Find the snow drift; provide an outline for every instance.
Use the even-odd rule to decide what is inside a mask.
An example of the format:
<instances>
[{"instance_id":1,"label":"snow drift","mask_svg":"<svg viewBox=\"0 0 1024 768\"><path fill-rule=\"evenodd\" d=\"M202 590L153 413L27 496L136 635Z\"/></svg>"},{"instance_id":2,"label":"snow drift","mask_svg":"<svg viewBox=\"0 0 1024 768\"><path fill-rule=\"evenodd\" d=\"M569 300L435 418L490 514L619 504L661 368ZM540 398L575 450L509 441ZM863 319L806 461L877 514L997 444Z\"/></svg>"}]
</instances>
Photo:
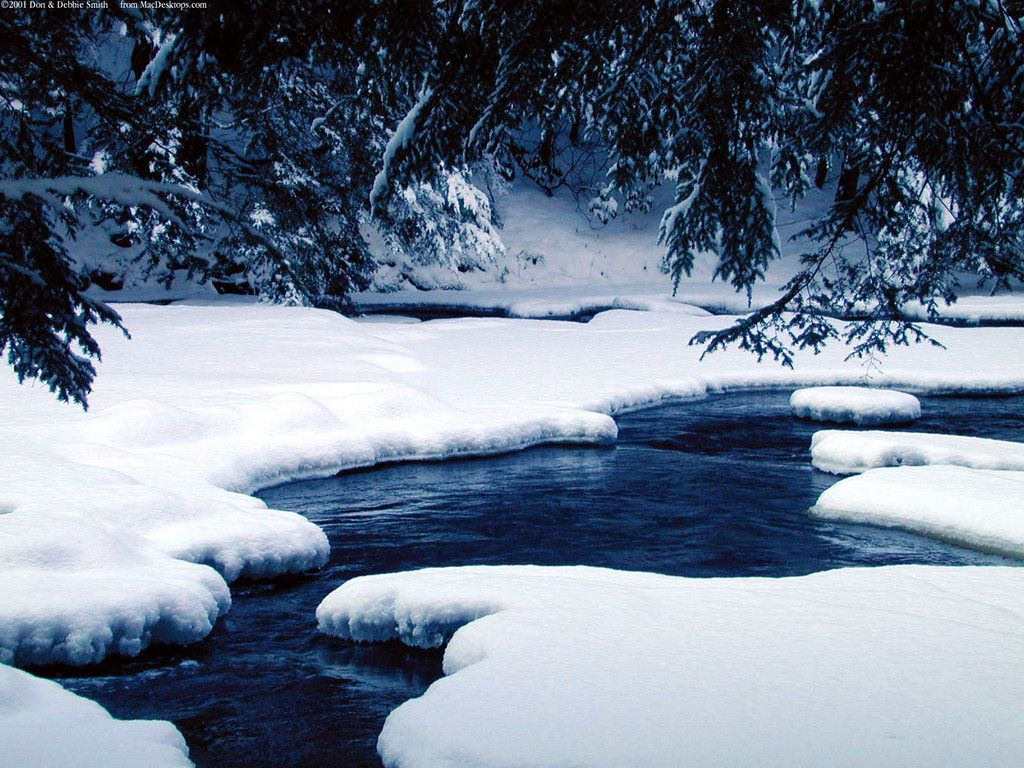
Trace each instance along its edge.
<instances>
[{"instance_id":1,"label":"snow drift","mask_svg":"<svg viewBox=\"0 0 1024 768\"><path fill-rule=\"evenodd\" d=\"M580 567L505 566L434 569L353 579L329 595L316 611L321 630L343 638L373 642L394 638L415 646L434 647L446 641L443 679L390 714L377 745L386 767L395 768L586 765L591 767L709 765L721 766L1014 765L1024 760L1024 712L1019 704L1024 678L1024 569L908 566L830 571L797 578L690 579Z\"/></svg>"}]
</instances>

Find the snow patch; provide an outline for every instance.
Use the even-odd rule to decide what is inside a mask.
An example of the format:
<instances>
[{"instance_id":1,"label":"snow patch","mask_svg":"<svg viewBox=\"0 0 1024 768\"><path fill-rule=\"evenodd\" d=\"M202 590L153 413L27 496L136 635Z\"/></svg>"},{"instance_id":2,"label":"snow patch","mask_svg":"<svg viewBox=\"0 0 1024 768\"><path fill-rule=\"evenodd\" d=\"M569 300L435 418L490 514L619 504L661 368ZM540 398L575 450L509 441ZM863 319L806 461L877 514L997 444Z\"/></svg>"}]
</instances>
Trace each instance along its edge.
<instances>
[{"instance_id":1,"label":"snow patch","mask_svg":"<svg viewBox=\"0 0 1024 768\"><path fill-rule=\"evenodd\" d=\"M846 386L827 386L801 389L794 391L789 402L795 416L812 420L866 425L906 423L918 419L921 414L920 400L910 394L893 390Z\"/></svg>"},{"instance_id":2,"label":"snow patch","mask_svg":"<svg viewBox=\"0 0 1024 768\"><path fill-rule=\"evenodd\" d=\"M980 469L1024 471L1024 443L967 436L923 433L874 431L846 431L824 430L813 434L811 447L812 463L818 469L835 474L853 474L880 467L931 465L945 464Z\"/></svg>"},{"instance_id":3,"label":"snow patch","mask_svg":"<svg viewBox=\"0 0 1024 768\"><path fill-rule=\"evenodd\" d=\"M873 469L840 481L822 493L811 512L825 518L900 528L968 548L1024 559L1024 472L979 470L956 466L928 466Z\"/></svg>"},{"instance_id":4,"label":"snow patch","mask_svg":"<svg viewBox=\"0 0 1024 768\"><path fill-rule=\"evenodd\" d=\"M500 566L433 569L353 579L329 595L316 612L322 630L350 640L398 640L429 648L450 637L444 658L445 678L389 715L377 746L388 768L587 765L600 768L617 766L748 765L838 766L1009 765L1024 760L1024 714L1019 699L1024 681L1024 569L908 566L837 570L795 578L691 579L581 567Z\"/></svg>"},{"instance_id":5,"label":"snow patch","mask_svg":"<svg viewBox=\"0 0 1024 768\"><path fill-rule=\"evenodd\" d=\"M213 569L168 557L136 534L101 522L38 510L21 510L0 516L0 571L3 575L3 594L0 603L0 662L23 665L60 663L79 665L98 662L111 653L136 655L152 642L187 644L201 639L210 632L217 617L227 610L231 601L226 583Z\"/></svg>"}]
</instances>

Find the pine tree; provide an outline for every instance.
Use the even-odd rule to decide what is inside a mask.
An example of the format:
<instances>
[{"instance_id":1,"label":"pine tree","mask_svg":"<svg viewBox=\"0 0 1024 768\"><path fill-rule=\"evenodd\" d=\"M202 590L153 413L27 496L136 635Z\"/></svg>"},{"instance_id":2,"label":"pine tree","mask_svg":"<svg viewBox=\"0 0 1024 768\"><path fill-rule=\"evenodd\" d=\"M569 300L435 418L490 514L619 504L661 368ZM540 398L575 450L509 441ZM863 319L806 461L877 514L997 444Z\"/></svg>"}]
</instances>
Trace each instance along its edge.
<instances>
[{"instance_id":1,"label":"pine tree","mask_svg":"<svg viewBox=\"0 0 1024 768\"><path fill-rule=\"evenodd\" d=\"M481 163L528 176L550 192L565 187L588 197L596 217L650 207L655 186L670 181L677 197L661 221L666 269L677 283L690 272L698 251L718 254L717 277L748 294L780 252L775 205L796 203L815 186L834 185L835 202L806 228L802 267L775 301L724 330L696 338L713 349L732 343L790 362L793 350L845 337L857 354L871 354L925 335L905 314L918 301L933 316L954 297L964 273L1006 287L1024 279L1024 56L1020 3L840 0L641 0L628 4L603 0L360 0L343 4L313 0L296 16L285 3L240 1L212 12L145 10L48 14L13 12L0 16L0 346L19 377L43 379L62 398L84 403L99 350L88 329L95 322L119 323L118 315L88 292L89 284L114 287L142 274L170 280L182 274L277 300L344 308L348 294L369 284L375 271L363 234L373 225L388 247L379 281L436 285L502 257L497 215L467 170ZM82 243L104 237L114 258L91 264ZM579 181L580 157L604 167L604 182Z\"/></svg>"},{"instance_id":2,"label":"pine tree","mask_svg":"<svg viewBox=\"0 0 1024 768\"><path fill-rule=\"evenodd\" d=\"M815 244L802 255L803 267L775 301L722 331L696 337L714 350L731 342L791 364L793 348L818 348L842 335L858 355L884 352L890 344L923 339L924 331L906 316L906 305L920 301L934 320L942 305L953 300L964 271L1006 288L1024 279L1024 52L1020 4L870 0L642 2L625 7L613 2L479 2L442 5L451 18L433 67L426 72L406 138L388 162L388 171L399 180L420 174L430 164L513 152L516 133L526 123L547 134L568 125L609 147L609 186L598 198L600 208L617 196L628 208L648 205L650 190L664 179L676 179L676 201L661 222L667 268L677 282L690 272L696 251L718 255L716 276L749 293L781 250L775 223L776 199L796 203L816 184L835 178L836 200L802 235ZM548 142L540 142L538 163L545 168Z\"/></svg>"}]
</instances>

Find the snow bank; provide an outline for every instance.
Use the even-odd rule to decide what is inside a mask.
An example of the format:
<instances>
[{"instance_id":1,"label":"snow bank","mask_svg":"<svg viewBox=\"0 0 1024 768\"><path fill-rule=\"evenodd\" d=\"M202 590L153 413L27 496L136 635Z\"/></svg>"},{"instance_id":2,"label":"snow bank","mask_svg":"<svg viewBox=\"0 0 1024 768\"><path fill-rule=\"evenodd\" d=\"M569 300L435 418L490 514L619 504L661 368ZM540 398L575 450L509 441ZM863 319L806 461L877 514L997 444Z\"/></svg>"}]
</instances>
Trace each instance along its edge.
<instances>
[{"instance_id":1,"label":"snow bank","mask_svg":"<svg viewBox=\"0 0 1024 768\"><path fill-rule=\"evenodd\" d=\"M1024 559L1024 472L978 470L954 466L928 466L872 469L860 475L844 479L823 492L810 512L826 518L896 527L969 548Z\"/></svg>"},{"instance_id":2,"label":"snow bank","mask_svg":"<svg viewBox=\"0 0 1024 768\"><path fill-rule=\"evenodd\" d=\"M812 461L816 468L835 474L854 474L876 467L931 465L944 464L980 469L1024 471L1024 443L966 436L924 433L873 431L844 431L824 430L813 434L811 447Z\"/></svg>"},{"instance_id":3,"label":"snow bank","mask_svg":"<svg viewBox=\"0 0 1024 768\"><path fill-rule=\"evenodd\" d=\"M819 469L836 474L864 473L841 481L822 493L811 513L832 519L896 527L969 548L1024 559L1024 443L954 435L873 431L858 432L827 430L814 433L811 449L813 465Z\"/></svg>"},{"instance_id":4,"label":"snow bank","mask_svg":"<svg viewBox=\"0 0 1024 768\"><path fill-rule=\"evenodd\" d=\"M1024 651L1024 569L907 566L829 571L799 578L690 579L580 567L505 566L434 569L354 579L327 596L316 612L322 630L343 638L377 641L392 638L431 648L450 638L443 661L446 677L390 714L377 745L386 766L398 768L529 765L534 766L829 766L1014 765L1024 762Z\"/></svg>"},{"instance_id":5,"label":"snow bank","mask_svg":"<svg viewBox=\"0 0 1024 768\"><path fill-rule=\"evenodd\" d=\"M151 642L190 643L208 635L216 618L230 606L230 596L224 580L211 568L178 560L161 553L136 534L96 521L40 511L21 510L0 516L0 568L4 587L0 600L0 662L22 664L68 663L77 665L96 662L113 652L134 656Z\"/></svg>"},{"instance_id":6,"label":"snow bank","mask_svg":"<svg viewBox=\"0 0 1024 768\"><path fill-rule=\"evenodd\" d=\"M802 389L793 392L789 403L796 417L813 420L868 425L905 423L916 420L921 414L920 401L912 395L894 390L844 386L827 386Z\"/></svg>"},{"instance_id":7,"label":"snow bank","mask_svg":"<svg viewBox=\"0 0 1024 768\"><path fill-rule=\"evenodd\" d=\"M969 324L1003 323L1010 324L1024 324L1024 297L1017 293L1008 293L993 295L987 293L983 295L963 295L952 305L939 307L939 315L945 320ZM908 315L923 320L928 320L927 309L919 303L913 303L904 308Z\"/></svg>"},{"instance_id":8,"label":"snow bank","mask_svg":"<svg viewBox=\"0 0 1024 768\"><path fill-rule=\"evenodd\" d=\"M245 575L261 577L314 568L328 556L327 539L316 526L296 514L272 510L246 493L272 484L385 461L496 453L549 442L609 443L617 437L612 412L737 388L860 383L866 372L839 347L797 358L796 371L756 360L739 349L699 359L701 350L685 343L696 331L726 325L732 318L699 316L655 305L650 313L618 310L601 313L586 324L489 318L409 324L360 324L321 310L236 303L227 305L119 306L133 340L98 328L104 356L88 414L55 402L42 387L19 386L11 375L0 377L0 444L9 447L0 466L0 580L21 587L0 593L0 659L83 663L113 652L134 653L153 640L183 642L201 637L228 602L223 581L206 564L229 580ZM931 329L948 350L925 346L895 350L871 384L937 391L1024 391L1024 337L1015 328ZM118 553L100 567L89 551Z\"/></svg>"},{"instance_id":9,"label":"snow bank","mask_svg":"<svg viewBox=\"0 0 1024 768\"><path fill-rule=\"evenodd\" d=\"M9 767L84 768L188 768L192 766L184 739L172 724L165 721L119 720L113 718L99 705L65 690L56 683L38 678L0 664L0 762Z\"/></svg>"}]
</instances>

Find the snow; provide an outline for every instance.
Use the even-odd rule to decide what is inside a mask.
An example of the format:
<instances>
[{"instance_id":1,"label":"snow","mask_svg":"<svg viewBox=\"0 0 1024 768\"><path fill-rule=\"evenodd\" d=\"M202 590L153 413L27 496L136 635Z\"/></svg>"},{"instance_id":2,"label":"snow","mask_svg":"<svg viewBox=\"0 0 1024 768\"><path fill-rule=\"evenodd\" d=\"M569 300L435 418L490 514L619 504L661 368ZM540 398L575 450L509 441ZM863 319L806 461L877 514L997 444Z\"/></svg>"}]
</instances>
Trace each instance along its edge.
<instances>
[{"instance_id":1,"label":"snow","mask_svg":"<svg viewBox=\"0 0 1024 768\"><path fill-rule=\"evenodd\" d=\"M153 59L149 62L137 81L135 89L135 95L140 96L145 93L153 97L162 78L173 62L173 58L177 39L175 35L168 35L162 42Z\"/></svg>"},{"instance_id":2,"label":"snow","mask_svg":"<svg viewBox=\"0 0 1024 768\"><path fill-rule=\"evenodd\" d=\"M322 631L344 638L374 642L394 638L411 645L433 648L448 639L443 661L446 677L390 714L377 744L388 768L448 768L520 765L541 766L821 766L1018 765L1024 760L1024 651L1024 568L911 566L837 570L792 578L692 579L581 567L500 566L434 569L353 579L329 595L316 611Z\"/></svg>"},{"instance_id":3,"label":"snow","mask_svg":"<svg viewBox=\"0 0 1024 768\"><path fill-rule=\"evenodd\" d=\"M961 295L953 305L939 307L939 313L942 318L970 325L989 324L1024 324L1024 295L1017 293L990 295L986 293L982 295ZM908 315L922 320L927 319L927 311L921 304L912 304L906 308Z\"/></svg>"},{"instance_id":4,"label":"snow","mask_svg":"<svg viewBox=\"0 0 1024 768\"><path fill-rule=\"evenodd\" d=\"M921 416L920 400L912 395L894 390L844 386L827 386L801 389L794 391L789 402L796 417L813 420L867 425L907 423L915 420Z\"/></svg>"},{"instance_id":5,"label":"snow","mask_svg":"<svg viewBox=\"0 0 1024 768\"><path fill-rule=\"evenodd\" d=\"M61 663L78 665L98 662L111 653L135 655L152 642L185 644L199 640L210 632L217 617L227 610L231 601L226 582L210 567L181 561L162 553L139 536L100 521L42 509L23 509L0 515L0 566L4 587L0 605L0 663L31 664ZM96 489L83 484L83 494L96 493ZM69 480L58 475L53 481L56 486Z\"/></svg>"},{"instance_id":6,"label":"snow","mask_svg":"<svg viewBox=\"0 0 1024 768\"><path fill-rule=\"evenodd\" d=\"M737 311L745 311L746 305L725 286L695 294L686 289L674 298L663 290L652 290L650 286L641 285L573 286L557 288L541 287L512 291L490 288L459 290L443 290L421 291L405 290L388 293L361 293L354 297L356 306L363 310L396 312L431 309L503 316L524 319L567 319L613 309L625 309L639 311L667 311L698 315L711 314L689 299L694 298L713 305L733 304Z\"/></svg>"},{"instance_id":7,"label":"snow","mask_svg":"<svg viewBox=\"0 0 1024 768\"><path fill-rule=\"evenodd\" d=\"M146 206L158 212L169 221L184 227L180 219L159 195L163 194L176 196L217 207L198 192L181 185L145 180L135 176L117 173L106 173L90 177L65 176L49 178L30 178L8 179L0 181L0 195L12 200L22 199L25 195L33 195L45 201L57 211L65 209L61 199L82 192L101 198L112 200L127 206Z\"/></svg>"},{"instance_id":8,"label":"snow","mask_svg":"<svg viewBox=\"0 0 1024 768\"><path fill-rule=\"evenodd\" d=\"M261 487L387 461L490 454L551 442L611 443L618 433L611 413L733 389L857 383L946 392L1024 392L1024 336L1013 328L932 328L946 350L927 345L896 349L877 371L844 360L847 351L837 346L817 355L798 355L795 371L732 350L700 359L701 349L685 343L699 330L727 325L732 319L665 310L603 312L587 323L491 318L443 320L412 324L358 323L327 311L236 302L221 305L119 306L132 340L107 327L97 330L104 354L89 413L56 402L42 386L18 385L12 375L0 379L0 444L10 446L0 467L0 580L20 586L0 594L0 659L89 663L111 653L134 654L153 641L188 642L204 636L229 603L226 582L241 576L265 577L316 568L326 560L329 543L320 529L297 514L272 510L247 494Z\"/></svg>"},{"instance_id":9,"label":"snow","mask_svg":"<svg viewBox=\"0 0 1024 768\"><path fill-rule=\"evenodd\" d=\"M964 436L907 432L823 430L812 436L812 463L818 469L836 474L864 473L838 482L821 494L811 513L830 519L897 527L958 545L1024 559L1024 443Z\"/></svg>"},{"instance_id":10,"label":"snow","mask_svg":"<svg viewBox=\"0 0 1024 768\"><path fill-rule=\"evenodd\" d=\"M433 90L424 85L418 96L417 101L399 123L387 144L381 163L381 169L375 177L370 194L370 202L372 206L379 205L387 191L390 182L389 178L396 156L415 136L416 126L420 113L433 95Z\"/></svg>"},{"instance_id":11,"label":"snow","mask_svg":"<svg viewBox=\"0 0 1024 768\"><path fill-rule=\"evenodd\" d=\"M55 768L192 768L185 741L173 725L167 721L115 720L99 705L65 690L56 683L38 678L4 665L0 665L0 761L9 768L35 766Z\"/></svg>"},{"instance_id":12,"label":"snow","mask_svg":"<svg viewBox=\"0 0 1024 768\"><path fill-rule=\"evenodd\" d=\"M908 432L824 430L813 434L811 447L812 461L817 469L836 474L854 474L878 467L946 464L979 469L1024 471L1024 443L967 436Z\"/></svg>"},{"instance_id":13,"label":"snow","mask_svg":"<svg viewBox=\"0 0 1024 768\"><path fill-rule=\"evenodd\" d=\"M981 470L949 465L879 468L840 481L822 493L811 512L824 518L900 528L968 548L1024 559L1024 472Z\"/></svg>"}]
</instances>

